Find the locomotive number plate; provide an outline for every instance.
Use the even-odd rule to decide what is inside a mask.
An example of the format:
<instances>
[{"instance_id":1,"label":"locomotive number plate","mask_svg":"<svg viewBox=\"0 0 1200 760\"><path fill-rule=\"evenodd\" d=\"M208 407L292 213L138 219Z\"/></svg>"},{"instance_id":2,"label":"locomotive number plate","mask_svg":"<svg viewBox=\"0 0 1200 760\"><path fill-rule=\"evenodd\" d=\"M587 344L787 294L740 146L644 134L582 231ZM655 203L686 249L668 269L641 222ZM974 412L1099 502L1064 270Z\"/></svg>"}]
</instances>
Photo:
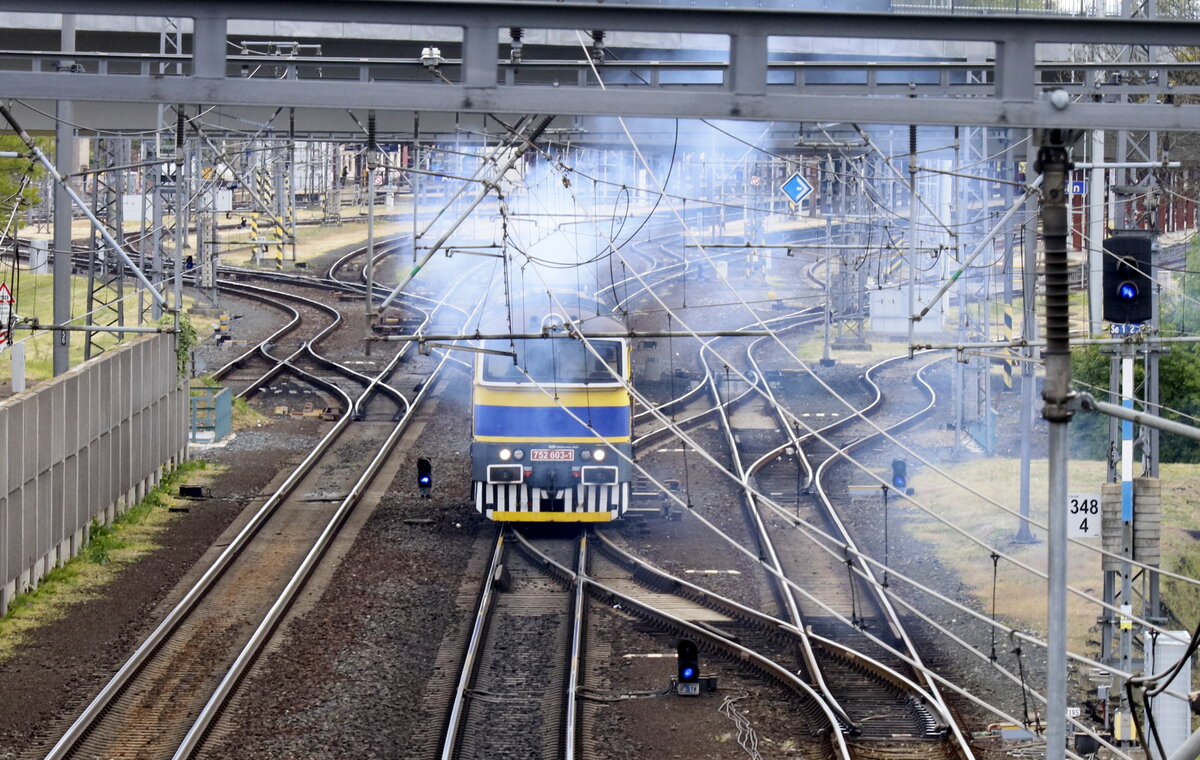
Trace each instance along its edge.
<instances>
[{"instance_id":1,"label":"locomotive number plate","mask_svg":"<svg viewBox=\"0 0 1200 760\"><path fill-rule=\"evenodd\" d=\"M530 453L530 457L531 461L574 461L574 449L533 449Z\"/></svg>"}]
</instances>

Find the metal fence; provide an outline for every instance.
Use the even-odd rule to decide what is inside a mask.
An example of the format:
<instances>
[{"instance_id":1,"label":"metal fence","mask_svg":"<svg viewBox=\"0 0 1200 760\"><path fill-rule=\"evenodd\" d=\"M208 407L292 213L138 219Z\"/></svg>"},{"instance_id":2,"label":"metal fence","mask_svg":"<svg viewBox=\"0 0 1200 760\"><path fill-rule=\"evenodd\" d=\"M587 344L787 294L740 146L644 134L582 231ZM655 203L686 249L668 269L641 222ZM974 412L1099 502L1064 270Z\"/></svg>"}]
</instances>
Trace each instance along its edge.
<instances>
[{"instance_id":1,"label":"metal fence","mask_svg":"<svg viewBox=\"0 0 1200 760\"><path fill-rule=\"evenodd\" d=\"M199 386L191 388L190 408L189 437L190 442L215 442L223 439L232 431L232 392L227 388Z\"/></svg>"},{"instance_id":2,"label":"metal fence","mask_svg":"<svg viewBox=\"0 0 1200 760\"><path fill-rule=\"evenodd\" d=\"M34 389L0 402L0 440L6 443L0 455L0 614L5 614L13 596L35 587L47 572L77 554L86 541L92 521L107 523L129 506L138 503L168 468L186 457L188 393L177 372L174 334L158 334L122 345Z\"/></svg>"},{"instance_id":3,"label":"metal fence","mask_svg":"<svg viewBox=\"0 0 1200 760\"><path fill-rule=\"evenodd\" d=\"M926 13L958 15L983 14L1064 16L1085 17L1121 17L1121 3L1117 0L1104 0L1100 2L1093 0L893 0L891 7L894 12Z\"/></svg>"}]
</instances>

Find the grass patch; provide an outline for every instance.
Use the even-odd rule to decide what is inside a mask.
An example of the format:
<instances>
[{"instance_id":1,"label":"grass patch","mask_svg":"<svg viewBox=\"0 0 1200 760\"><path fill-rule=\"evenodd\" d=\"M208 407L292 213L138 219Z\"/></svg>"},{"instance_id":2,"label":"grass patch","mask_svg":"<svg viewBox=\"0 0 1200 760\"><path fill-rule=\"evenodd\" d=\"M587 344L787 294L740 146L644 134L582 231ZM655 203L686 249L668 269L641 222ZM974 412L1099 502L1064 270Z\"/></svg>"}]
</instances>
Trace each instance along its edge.
<instances>
[{"instance_id":1,"label":"grass patch","mask_svg":"<svg viewBox=\"0 0 1200 760\"><path fill-rule=\"evenodd\" d=\"M22 317L37 318L41 324L53 324L53 275L22 272L15 294L16 310ZM55 336L48 331L33 334L25 330L16 331L16 339L25 345L26 379L29 386L53 376L53 348ZM114 320L118 308L126 326L137 325L138 301L132 284L127 283L126 298L113 310L105 310L95 316L98 323L108 323ZM71 276L71 313L77 316L76 325L84 321L78 316L87 313L87 276ZM81 332L69 335L70 355L69 361L72 368L84 361L85 338ZM142 336L131 334L123 337L107 334L98 334L95 345L107 349ZM11 357L5 354L0 360L0 383L10 383L12 375ZM216 320L195 318L196 329L210 332ZM191 306L192 300L185 298L185 309ZM147 295L144 300L148 306L150 299Z\"/></svg>"},{"instance_id":2,"label":"grass patch","mask_svg":"<svg viewBox=\"0 0 1200 760\"><path fill-rule=\"evenodd\" d=\"M254 427L270 422L271 420L251 407L247 399L234 396L231 403L231 413L232 427L234 432ZM212 388L223 387L210 374L192 379L193 386L202 386Z\"/></svg>"},{"instance_id":3,"label":"grass patch","mask_svg":"<svg viewBox=\"0 0 1200 760\"><path fill-rule=\"evenodd\" d=\"M203 460L188 460L165 476L159 486L150 491L140 503L126 510L109 525L93 522L89 529L87 543L78 556L49 572L34 590L19 595L11 602L7 615L0 620L0 663L12 656L31 631L65 616L72 605L95 598L121 569L159 547L155 540L169 522L180 516L167 510L175 501L170 494L185 477L203 470L209 473L206 480L219 473L218 468L209 469Z\"/></svg>"},{"instance_id":4,"label":"grass patch","mask_svg":"<svg viewBox=\"0 0 1200 760\"><path fill-rule=\"evenodd\" d=\"M355 244L364 244L366 239L366 222L364 216L361 221L346 212L342 226L297 226L296 261L308 261L331 251ZM221 242L236 249L222 255L222 261L243 266L250 265L253 259L253 251L249 241L253 238L248 230L221 230ZM403 215L395 210L384 219L382 203L377 209L378 217L375 226L376 241L411 231L411 222L391 221ZM275 269L275 249L272 248L262 263L262 269ZM292 251L290 243L284 246L284 270L292 268Z\"/></svg>"},{"instance_id":5,"label":"grass patch","mask_svg":"<svg viewBox=\"0 0 1200 760\"><path fill-rule=\"evenodd\" d=\"M1047 566L1045 532L1033 526L1036 545L1013 543L1019 521L927 469L917 471L909 480L916 490L913 498L970 533L990 543L995 548L1044 573ZM1200 550L1190 532L1200 527L1200 465L1166 464L1161 467L1164 511L1162 527L1163 567L1189 567L1182 572L1194 578L1200 566ZM906 513L906 536L929 543L940 561L955 571L963 585L987 613L992 609L993 565L987 551L954 532L906 501L897 506ZM1001 559L996 579L996 614L1004 622L1044 634L1046 615L1046 581ZM1016 510L1019 506L1019 459L990 458L943 467L952 477ZM1073 651L1097 654L1099 635L1096 620L1102 609L1073 595L1068 598L1068 644ZM1097 597L1102 596L1103 580L1100 555L1083 546L1071 545L1068 549L1068 584ZM1183 625L1190 628L1200 619L1200 595L1194 586L1163 581L1163 600ZM1106 475L1103 462L1080 460L1068 464L1069 491L1098 493ZM1035 459L1031 464L1030 517L1044 523L1046 519L1047 461ZM1088 543L1099 547L1100 539L1088 539Z\"/></svg>"},{"instance_id":6,"label":"grass patch","mask_svg":"<svg viewBox=\"0 0 1200 760\"><path fill-rule=\"evenodd\" d=\"M248 400L243 397L234 397L232 403L232 426L234 431L257 427L270 422L269 418L250 407Z\"/></svg>"},{"instance_id":7,"label":"grass patch","mask_svg":"<svg viewBox=\"0 0 1200 760\"><path fill-rule=\"evenodd\" d=\"M1196 540L1200 523L1200 465L1166 464L1161 467L1163 511L1162 548L1164 568L1191 578L1200 578L1200 543ZM1162 599L1173 617L1180 623L1179 627L1194 630L1200 623L1200 590L1196 586L1165 578L1162 582ZM1190 477L1174 477L1180 471L1194 474Z\"/></svg>"},{"instance_id":8,"label":"grass patch","mask_svg":"<svg viewBox=\"0 0 1200 760\"><path fill-rule=\"evenodd\" d=\"M858 365L866 367L887 359L907 354L907 343L902 340L891 341L886 339L874 338L870 342L871 349L867 351L847 350L831 350L830 356L840 364ZM822 331L818 328L812 335L802 340L787 337L783 340L800 359L810 366L815 366L823 356L824 344Z\"/></svg>"}]
</instances>

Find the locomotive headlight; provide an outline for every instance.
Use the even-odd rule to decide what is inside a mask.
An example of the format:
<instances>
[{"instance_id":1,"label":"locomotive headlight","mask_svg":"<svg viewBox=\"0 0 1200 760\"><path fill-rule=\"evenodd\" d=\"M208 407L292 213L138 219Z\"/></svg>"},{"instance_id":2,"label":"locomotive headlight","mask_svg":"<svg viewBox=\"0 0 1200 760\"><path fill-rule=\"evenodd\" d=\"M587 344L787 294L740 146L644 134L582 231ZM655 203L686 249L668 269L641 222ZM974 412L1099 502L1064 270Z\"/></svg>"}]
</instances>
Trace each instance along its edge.
<instances>
[{"instance_id":1,"label":"locomotive headlight","mask_svg":"<svg viewBox=\"0 0 1200 760\"><path fill-rule=\"evenodd\" d=\"M580 453L582 458L585 460L590 460L592 456L592 452L589 450L582 450Z\"/></svg>"},{"instance_id":2,"label":"locomotive headlight","mask_svg":"<svg viewBox=\"0 0 1200 760\"><path fill-rule=\"evenodd\" d=\"M597 449L593 454L593 458L597 461L603 461L606 457L606 451L603 449Z\"/></svg>"},{"instance_id":3,"label":"locomotive headlight","mask_svg":"<svg viewBox=\"0 0 1200 760\"><path fill-rule=\"evenodd\" d=\"M505 448L500 450L498 454L501 461L509 461L512 457L512 453L510 449Z\"/></svg>"},{"instance_id":4,"label":"locomotive headlight","mask_svg":"<svg viewBox=\"0 0 1200 760\"><path fill-rule=\"evenodd\" d=\"M513 450L513 458L517 460L522 460L524 456L523 450Z\"/></svg>"}]
</instances>

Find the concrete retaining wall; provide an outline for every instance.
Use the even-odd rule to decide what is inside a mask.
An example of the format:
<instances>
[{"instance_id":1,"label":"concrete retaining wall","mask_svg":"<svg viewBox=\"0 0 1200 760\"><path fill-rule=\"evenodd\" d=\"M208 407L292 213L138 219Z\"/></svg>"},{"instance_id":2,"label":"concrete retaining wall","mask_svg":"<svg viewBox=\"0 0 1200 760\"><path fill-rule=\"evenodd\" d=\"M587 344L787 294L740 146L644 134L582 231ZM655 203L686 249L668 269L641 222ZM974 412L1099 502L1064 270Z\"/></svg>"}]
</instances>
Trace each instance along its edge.
<instances>
[{"instance_id":1,"label":"concrete retaining wall","mask_svg":"<svg viewBox=\"0 0 1200 760\"><path fill-rule=\"evenodd\" d=\"M176 372L175 335L158 334L123 345L55 379L0 403L0 540L0 615L5 614L13 596L35 587L48 571L78 554L94 519L106 524L128 507L138 503L162 476L165 467L177 465L186 455L188 393Z\"/></svg>"}]
</instances>

